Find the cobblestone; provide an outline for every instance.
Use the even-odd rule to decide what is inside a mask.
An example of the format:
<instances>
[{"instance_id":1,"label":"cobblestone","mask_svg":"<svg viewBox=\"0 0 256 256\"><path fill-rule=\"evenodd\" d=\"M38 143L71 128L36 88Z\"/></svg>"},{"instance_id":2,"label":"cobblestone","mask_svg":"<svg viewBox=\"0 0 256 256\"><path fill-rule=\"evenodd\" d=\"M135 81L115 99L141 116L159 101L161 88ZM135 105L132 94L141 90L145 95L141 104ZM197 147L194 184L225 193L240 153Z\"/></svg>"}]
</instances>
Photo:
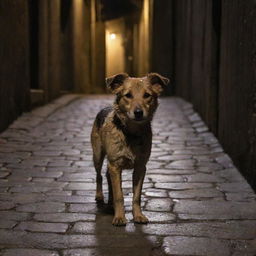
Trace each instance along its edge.
<instances>
[{"instance_id":1,"label":"cobblestone","mask_svg":"<svg viewBox=\"0 0 256 256\"><path fill-rule=\"evenodd\" d=\"M170 199L162 198L158 198L156 199L149 199L147 203L146 208L147 210L160 211L166 212L170 211L171 207L173 204L171 200Z\"/></svg>"},{"instance_id":2,"label":"cobblestone","mask_svg":"<svg viewBox=\"0 0 256 256\"><path fill-rule=\"evenodd\" d=\"M7 249L9 250L5 250L2 255L5 256L38 256L59 256L58 252L51 251L47 250L33 249Z\"/></svg>"},{"instance_id":3,"label":"cobblestone","mask_svg":"<svg viewBox=\"0 0 256 256\"><path fill-rule=\"evenodd\" d=\"M246 221L228 221L222 222L218 221L198 222L183 223L163 224L154 224L146 226L143 229L144 232L148 234L156 234L167 236L180 236L203 237L207 237L225 239L254 239L256 236L256 220L249 221L245 220Z\"/></svg>"},{"instance_id":4,"label":"cobblestone","mask_svg":"<svg viewBox=\"0 0 256 256\"><path fill-rule=\"evenodd\" d=\"M36 214L34 217L35 220L47 222L61 222L66 223L70 222L83 221L94 221L96 217L92 214L82 213L84 214L76 213L49 213L47 214Z\"/></svg>"},{"instance_id":5,"label":"cobblestone","mask_svg":"<svg viewBox=\"0 0 256 256\"><path fill-rule=\"evenodd\" d=\"M65 209L65 205L64 203L48 202L38 202L40 203L35 203L27 204L20 206L16 207L16 210L22 212L29 212L40 213L57 212L63 212Z\"/></svg>"},{"instance_id":6,"label":"cobblestone","mask_svg":"<svg viewBox=\"0 0 256 256\"><path fill-rule=\"evenodd\" d=\"M179 191L173 191L169 192L169 196L172 198L180 199L191 198L208 198L223 197L223 194L219 191L214 188L210 188L206 189L202 188L203 189L190 189Z\"/></svg>"},{"instance_id":7,"label":"cobblestone","mask_svg":"<svg viewBox=\"0 0 256 256\"><path fill-rule=\"evenodd\" d=\"M17 230L29 231L42 232L47 232L60 233L64 233L67 231L68 227L68 225L67 224L59 223L49 223L31 222L22 222L14 229Z\"/></svg>"},{"instance_id":8,"label":"cobblestone","mask_svg":"<svg viewBox=\"0 0 256 256\"><path fill-rule=\"evenodd\" d=\"M227 241L220 240L211 238L207 238L187 237L179 237L174 236L170 237L166 237L164 240L163 247L165 248L165 252L169 255L202 255L217 256L215 255L221 256L225 256L230 254L229 246Z\"/></svg>"},{"instance_id":9,"label":"cobblestone","mask_svg":"<svg viewBox=\"0 0 256 256\"><path fill-rule=\"evenodd\" d=\"M128 220L127 226L118 228L111 226L112 212L106 205L98 206L95 202L95 173L92 162L92 153L90 145L90 131L95 116L99 109L111 103L113 98L109 96L86 96L68 95L50 104L23 115L0 135L0 256L7 256L80 256L124 256L203 255L256 256L256 195L242 176L234 166L232 161L192 107L192 105L178 98L164 98L160 100L160 105L153 122L154 137L151 157L147 167L147 172L143 188L142 205L145 214L150 220L150 224L142 226L133 223L131 210L132 202L132 173L126 169L123 173L123 187L125 199L126 216ZM103 183L104 193L107 196L107 183L105 178Z\"/></svg>"},{"instance_id":10,"label":"cobblestone","mask_svg":"<svg viewBox=\"0 0 256 256\"><path fill-rule=\"evenodd\" d=\"M202 201L197 201L181 200L176 203L174 208L174 212L178 213L180 219L207 219L205 220L214 219L255 219L256 210L256 206L255 202L248 202L218 201L220 202L210 200Z\"/></svg>"}]
</instances>

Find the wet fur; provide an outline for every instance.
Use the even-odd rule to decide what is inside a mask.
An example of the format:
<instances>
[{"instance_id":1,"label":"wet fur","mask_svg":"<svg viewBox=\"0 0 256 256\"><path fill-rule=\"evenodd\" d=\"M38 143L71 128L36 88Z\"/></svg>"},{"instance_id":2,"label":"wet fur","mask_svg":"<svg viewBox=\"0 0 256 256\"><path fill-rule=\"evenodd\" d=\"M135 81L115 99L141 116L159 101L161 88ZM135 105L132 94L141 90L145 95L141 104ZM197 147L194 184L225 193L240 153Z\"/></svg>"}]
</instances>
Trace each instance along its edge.
<instances>
[{"instance_id":1,"label":"wet fur","mask_svg":"<svg viewBox=\"0 0 256 256\"><path fill-rule=\"evenodd\" d=\"M154 113L158 105L158 97L164 86L168 83L168 79L161 76L155 73L152 73L142 78L132 78L125 74L119 74L106 79L107 86L112 93L116 94L116 98L112 107L102 109L97 115L92 129L91 140L93 151L93 160L97 175L96 201L100 202L104 201L102 189L102 178L101 171L104 158L107 156L108 164L106 177L107 176L109 192L109 204L114 206L115 213L112 224L118 226L126 224L123 195L121 185L121 173L123 169L134 169L133 174L133 211L134 221L138 223L147 223L148 219L143 214L141 210L141 192L146 169L146 164L149 158L151 151L152 138L151 123ZM135 120L135 114L136 108L143 112L143 117L140 121Z\"/></svg>"}]
</instances>

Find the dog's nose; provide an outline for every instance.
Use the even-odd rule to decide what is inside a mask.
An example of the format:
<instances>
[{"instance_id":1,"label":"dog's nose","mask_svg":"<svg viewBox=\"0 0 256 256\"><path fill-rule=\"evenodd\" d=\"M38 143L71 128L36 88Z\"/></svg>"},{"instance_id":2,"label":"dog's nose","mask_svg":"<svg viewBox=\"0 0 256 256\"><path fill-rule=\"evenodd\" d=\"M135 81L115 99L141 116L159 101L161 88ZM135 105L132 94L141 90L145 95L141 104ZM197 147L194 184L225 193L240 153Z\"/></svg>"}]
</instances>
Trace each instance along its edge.
<instances>
[{"instance_id":1,"label":"dog's nose","mask_svg":"<svg viewBox=\"0 0 256 256\"><path fill-rule=\"evenodd\" d=\"M134 111L134 115L136 120L141 120L143 117L143 110L142 110L138 108L137 107Z\"/></svg>"}]
</instances>

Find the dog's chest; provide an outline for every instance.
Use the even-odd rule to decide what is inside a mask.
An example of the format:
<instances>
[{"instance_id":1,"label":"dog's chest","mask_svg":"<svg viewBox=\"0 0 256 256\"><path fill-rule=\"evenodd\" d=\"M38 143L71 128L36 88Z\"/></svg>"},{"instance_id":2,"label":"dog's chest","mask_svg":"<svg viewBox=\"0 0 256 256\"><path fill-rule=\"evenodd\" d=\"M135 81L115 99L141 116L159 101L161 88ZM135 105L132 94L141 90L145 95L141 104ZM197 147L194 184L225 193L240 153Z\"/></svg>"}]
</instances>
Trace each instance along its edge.
<instances>
[{"instance_id":1,"label":"dog's chest","mask_svg":"<svg viewBox=\"0 0 256 256\"><path fill-rule=\"evenodd\" d=\"M141 146L137 140L136 143L137 144L125 144L123 143L118 146L115 154L111 157L115 163L119 166L124 169L130 169L134 168L134 163L140 161L145 162L145 156L144 158L145 152L142 151L147 149L144 148L142 147Z\"/></svg>"},{"instance_id":2,"label":"dog's chest","mask_svg":"<svg viewBox=\"0 0 256 256\"><path fill-rule=\"evenodd\" d=\"M124 169L129 169L134 167L134 163L138 161L142 163L146 163L148 159L150 154L151 146L152 134L150 125L143 127L143 131L131 132L121 123L119 119L112 115L109 115L106 119L101 129L101 138L103 143L103 147L106 153L108 160L113 163Z\"/></svg>"},{"instance_id":3,"label":"dog's chest","mask_svg":"<svg viewBox=\"0 0 256 256\"><path fill-rule=\"evenodd\" d=\"M120 131L112 130L107 132L104 137L106 153L107 153L107 157L110 162L113 162L120 167L124 169L129 169L133 168L135 161L147 162L150 152L151 143L145 142L145 137L141 136L134 136L125 134ZM152 138L148 138L149 140Z\"/></svg>"}]
</instances>

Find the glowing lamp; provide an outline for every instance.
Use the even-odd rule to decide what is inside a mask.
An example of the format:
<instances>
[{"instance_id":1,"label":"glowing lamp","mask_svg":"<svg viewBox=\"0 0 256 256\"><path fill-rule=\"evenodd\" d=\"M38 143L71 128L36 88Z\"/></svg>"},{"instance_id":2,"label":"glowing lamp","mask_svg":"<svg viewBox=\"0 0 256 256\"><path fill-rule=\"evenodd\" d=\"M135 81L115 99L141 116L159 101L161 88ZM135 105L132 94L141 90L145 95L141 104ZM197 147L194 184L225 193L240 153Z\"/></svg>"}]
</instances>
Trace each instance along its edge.
<instances>
[{"instance_id":1,"label":"glowing lamp","mask_svg":"<svg viewBox=\"0 0 256 256\"><path fill-rule=\"evenodd\" d=\"M110 36L111 41L112 40L116 39L116 34L115 33L111 33Z\"/></svg>"}]
</instances>

